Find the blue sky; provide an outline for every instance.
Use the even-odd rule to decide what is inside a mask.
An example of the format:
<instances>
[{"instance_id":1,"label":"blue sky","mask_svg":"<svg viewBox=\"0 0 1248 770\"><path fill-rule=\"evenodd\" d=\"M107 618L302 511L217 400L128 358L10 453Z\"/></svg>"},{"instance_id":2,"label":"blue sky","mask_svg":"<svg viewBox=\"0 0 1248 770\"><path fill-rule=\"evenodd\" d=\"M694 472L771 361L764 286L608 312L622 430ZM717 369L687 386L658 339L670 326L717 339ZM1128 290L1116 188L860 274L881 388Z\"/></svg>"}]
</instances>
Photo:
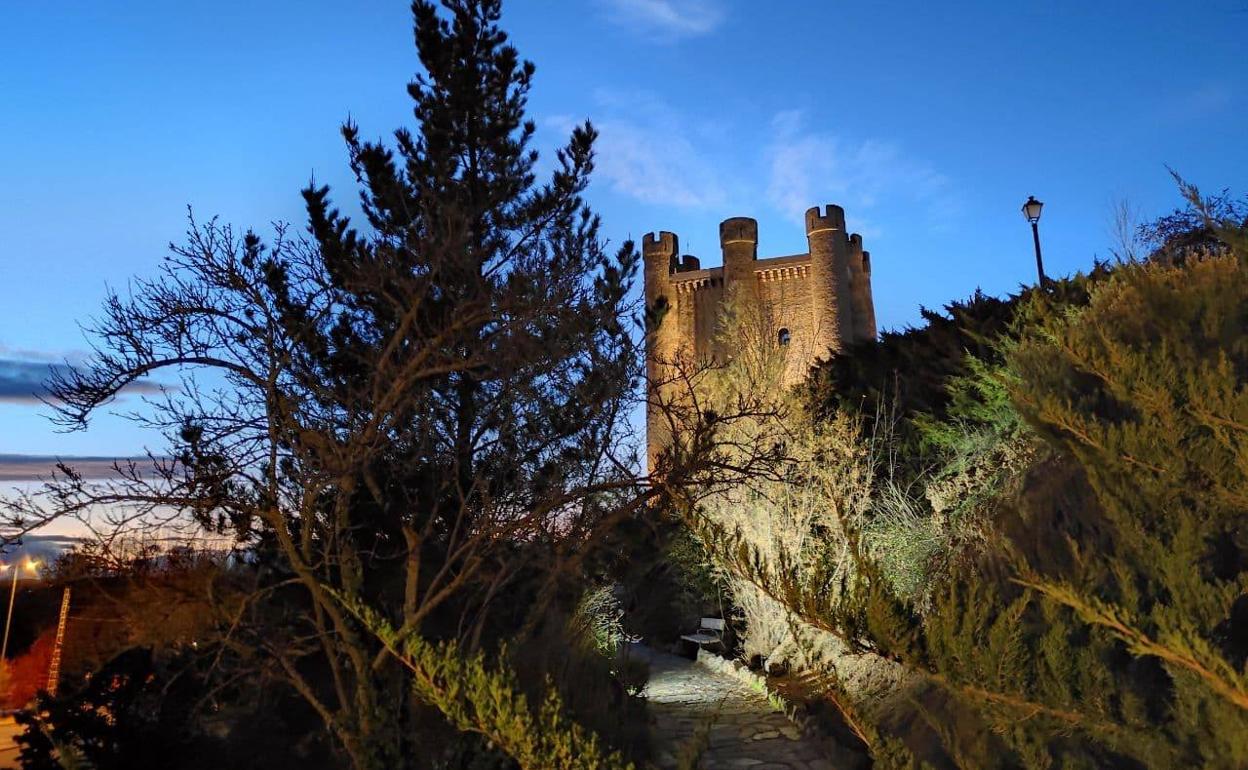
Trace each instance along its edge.
<instances>
[{"instance_id":1,"label":"blue sky","mask_svg":"<svg viewBox=\"0 0 1248 770\"><path fill-rule=\"evenodd\" d=\"M1047 202L1041 230L1050 273L1071 273L1108 254L1112 202L1125 198L1146 218L1178 203L1166 164L1207 189L1248 190L1248 66L1244 47L1248 2L860 3L728 0L510 0L503 21L519 49L539 67L530 105L543 150L558 144L570 123L589 117L601 128L599 173L589 195L613 242L661 228L678 232L685 250L718 264L717 223L733 214L758 217L762 255L804 251L801 212L810 205L839 202L872 251L877 315L886 328L914 322L920 305L937 306L976 289L1001 294L1035 278L1029 231L1017 209L1029 193ZM29 398L5 394L3 385L48 362L77 358L87 348L78 325L97 310L106 286L153 273L167 243L182 237L187 206L245 227L301 219L299 190L311 176L334 185L343 205L355 200L337 127L349 113L373 137L411 121L404 87L417 66L404 2L169 2L47 0L6 4L0 37L0 454L120 455L139 452L151 438L110 417L83 434L57 435Z\"/></svg>"}]
</instances>

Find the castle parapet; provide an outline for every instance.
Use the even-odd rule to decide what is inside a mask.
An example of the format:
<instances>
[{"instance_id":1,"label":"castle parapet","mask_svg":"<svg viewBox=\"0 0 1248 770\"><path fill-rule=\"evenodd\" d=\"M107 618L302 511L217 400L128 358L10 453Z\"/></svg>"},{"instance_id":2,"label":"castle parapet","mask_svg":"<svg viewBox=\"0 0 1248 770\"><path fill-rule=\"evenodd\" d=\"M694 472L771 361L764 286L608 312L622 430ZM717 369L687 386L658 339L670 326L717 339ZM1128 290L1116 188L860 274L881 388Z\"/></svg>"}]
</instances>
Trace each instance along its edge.
<instances>
[{"instance_id":1,"label":"castle parapet","mask_svg":"<svg viewBox=\"0 0 1248 770\"><path fill-rule=\"evenodd\" d=\"M807 236L828 231L839 231L843 235L846 228L844 210L840 205L828 204L822 210L818 206L808 209L805 215L805 223Z\"/></svg>"},{"instance_id":2,"label":"castle parapet","mask_svg":"<svg viewBox=\"0 0 1248 770\"><path fill-rule=\"evenodd\" d=\"M643 257L647 264L654 260L664 260L668 263L663 267L674 267L672 260L676 257L679 251L679 239L675 233L668 231L660 231L656 233L652 232L644 234L642 241L642 249Z\"/></svg>"},{"instance_id":3,"label":"castle parapet","mask_svg":"<svg viewBox=\"0 0 1248 770\"><path fill-rule=\"evenodd\" d=\"M647 327L647 376L651 400L647 415L648 446L651 469L670 440L670 425L658 403L675 403L686 396L678 368L687 361L728 361L740 351L731 339L722 338L721 318L724 305L734 293L758 312L759 322L766 325L769 338L785 348L781 383L788 388L806 378L811 365L852 343L875 337L876 329L871 287L871 260L860 235L847 233L844 209L836 205L811 208L804 215L809 252L758 259L758 221L748 217L732 217L719 224L723 267L703 267L697 256L681 255L678 237L672 232L647 233L642 240L647 318L657 321Z\"/></svg>"}]
</instances>

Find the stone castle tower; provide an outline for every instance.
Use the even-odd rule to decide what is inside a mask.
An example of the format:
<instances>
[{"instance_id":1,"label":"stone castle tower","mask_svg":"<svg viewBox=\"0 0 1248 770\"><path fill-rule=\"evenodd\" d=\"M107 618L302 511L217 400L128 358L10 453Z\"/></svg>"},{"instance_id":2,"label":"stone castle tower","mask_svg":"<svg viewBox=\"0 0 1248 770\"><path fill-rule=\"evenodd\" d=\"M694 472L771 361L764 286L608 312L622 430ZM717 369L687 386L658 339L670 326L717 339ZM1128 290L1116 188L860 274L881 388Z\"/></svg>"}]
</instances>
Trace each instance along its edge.
<instances>
[{"instance_id":1,"label":"stone castle tower","mask_svg":"<svg viewBox=\"0 0 1248 770\"><path fill-rule=\"evenodd\" d=\"M730 291L745 295L747 302L757 303L770 333L786 350L784 385L794 384L805 377L811 364L848 344L877 336L870 276L870 258L859 234L847 234L843 208L829 204L826 209L812 208L804 215L809 253L758 259L758 229L756 220L740 216L724 220L719 227L723 267L702 269L698 257L680 254L678 236L668 231L646 234L643 239L645 299L648 309L665 302L668 310L657 331L647 338L647 375L652 387L664 388L666 363L683 353L700 358L720 358L732 352L715 349L716 324L722 304ZM646 415L650 463L669 437L661 412L651 407Z\"/></svg>"}]
</instances>

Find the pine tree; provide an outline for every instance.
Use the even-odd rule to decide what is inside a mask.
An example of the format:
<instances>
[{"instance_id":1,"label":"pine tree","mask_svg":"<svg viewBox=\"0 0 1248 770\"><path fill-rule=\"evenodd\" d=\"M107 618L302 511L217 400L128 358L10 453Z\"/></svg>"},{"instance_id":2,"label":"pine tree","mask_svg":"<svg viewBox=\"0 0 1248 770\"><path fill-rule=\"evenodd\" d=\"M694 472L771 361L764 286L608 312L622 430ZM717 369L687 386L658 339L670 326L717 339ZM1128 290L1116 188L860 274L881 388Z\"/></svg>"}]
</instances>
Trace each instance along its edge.
<instances>
[{"instance_id":1,"label":"pine tree","mask_svg":"<svg viewBox=\"0 0 1248 770\"><path fill-rule=\"evenodd\" d=\"M307 317L303 301L285 293L291 279L279 269L267 276L286 328L298 330L308 391L318 414L362 413L350 436L353 452L313 450L314 461L351 485L333 504L349 511L349 525L328 525L343 598L386 608L400 639L460 637L469 650L540 621L542 607L577 570L575 564L595 542L594 532L615 509L602 495L634 483L620 432L624 403L632 394L639 356L627 324L627 292L637 264L631 245L608 257L598 236L599 222L579 198L592 169L594 130L587 124L574 130L548 183L536 185L533 125L524 115L535 67L520 58L499 27L498 0L447 0L440 9L430 2L414 2L415 37L423 72L410 86L416 129L395 131L394 146L363 140L355 123L343 128L367 226L362 235L331 205L327 187L306 188L309 229L323 262L334 313L322 320ZM391 713L384 678L358 670L356 710L365 748L384 764L393 765L408 737L370 731ZM331 521L342 514L327 506L321 515ZM560 517L570 529L556 534Z\"/></svg>"},{"instance_id":2,"label":"pine tree","mask_svg":"<svg viewBox=\"0 0 1248 770\"><path fill-rule=\"evenodd\" d=\"M501 32L499 0L418 1L412 5L422 73L409 86L416 128L395 131L392 144L364 140L355 123L342 127L365 221L357 226L333 207L327 187L305 189L309 238L297 238L282 228L271 242L213 223L192 226L188 243L175 248L159 280L138 281L131 297L110 296L98 330L102 343L88 369L71 371L55 386L64 423L79 428L127 382L158 370L208 369L211 389L188 379L188 391L158 406L152 422L170 438L168 457L99 486L69 473L50 489L51 514L82 509L103 498L132 510L131 522L188 515L248 547L256 589L223 632L220 649L294 688L356 768L405 767L429 758L420 733L438 711L453 728L501 738L490 704L505 698L512 718L565 726L540 670L513 679L500 641L533 632L553 602L575 604L587 560L621 522L640 515L662 490L641 478L627 420L642 365L629 294L638 261L631 242L609 255L582 194L592 170L595 130L585 123L557 153L549 179L539 184L526 101L534 73ZM578 744L587 755L573 759L554 736L531 735L514 745L526 767L558 767L599 761L592 734ZM450 675L467 665L484 677L465 702ZM543 745L561 754L541 759Z\"/></svg>"}]
</instances>

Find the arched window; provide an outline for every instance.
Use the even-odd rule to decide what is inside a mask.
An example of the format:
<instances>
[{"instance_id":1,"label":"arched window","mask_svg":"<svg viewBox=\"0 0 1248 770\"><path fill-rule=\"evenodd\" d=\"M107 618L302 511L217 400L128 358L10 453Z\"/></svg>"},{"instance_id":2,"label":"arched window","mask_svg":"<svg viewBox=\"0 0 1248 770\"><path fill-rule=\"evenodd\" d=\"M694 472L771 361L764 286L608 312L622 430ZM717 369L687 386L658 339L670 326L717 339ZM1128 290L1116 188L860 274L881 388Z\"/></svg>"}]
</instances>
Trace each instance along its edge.
<instances>
[{"instance_id":1,"label":"arched window","mask_svg":"<svg viewBox=\"0 0 1248 770\"><path fill-rule=\"evenodd\" d=\"M778 332L777 339L779 346L788 346L791 339L791 335L789 329L785 328L781 328Z\"/></svg>"}]
</instances>

